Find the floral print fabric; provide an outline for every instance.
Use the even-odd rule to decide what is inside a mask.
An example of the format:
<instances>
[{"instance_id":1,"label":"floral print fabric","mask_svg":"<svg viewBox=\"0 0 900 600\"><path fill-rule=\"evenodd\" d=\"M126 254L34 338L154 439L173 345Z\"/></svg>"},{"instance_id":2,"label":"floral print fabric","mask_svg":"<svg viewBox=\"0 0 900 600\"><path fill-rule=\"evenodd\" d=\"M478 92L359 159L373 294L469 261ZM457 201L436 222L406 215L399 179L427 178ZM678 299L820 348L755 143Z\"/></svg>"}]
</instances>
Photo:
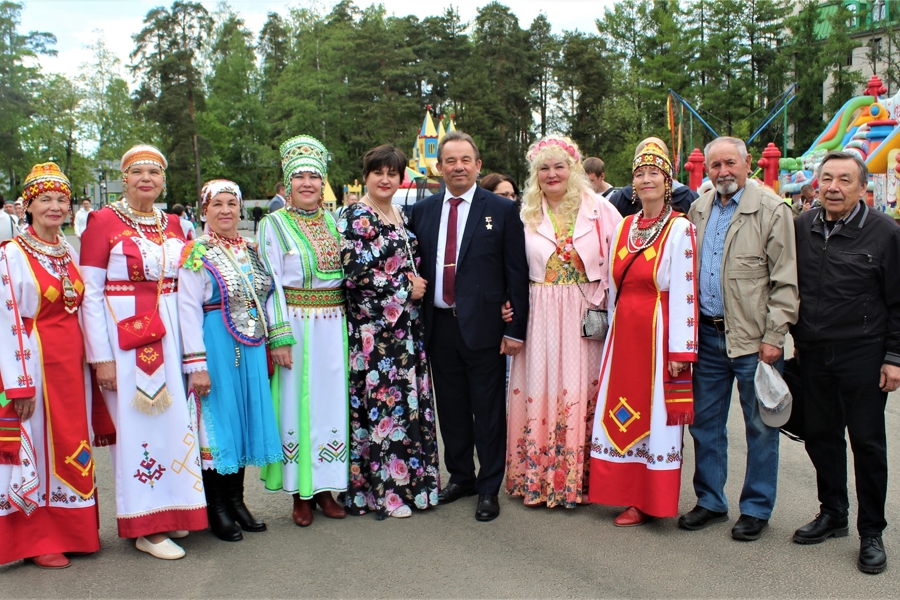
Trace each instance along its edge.
<instances>
[{"instance_id":1,"label":"floral print fabric","mask_svg":"<svg viewBox=\"0 0 900 600\"><path fill-rule=\"evenodd\" d=\"M420 301L411 300L411 262L401 229L384 222L364 203L348 206L338 224L342 237L342 257L348 301L348 321L350 366L349 387L351 447L350 480L345 502L348 512L355 515L377 510L378 519L384 518L402 505L423 510L438 503L439 469L433 401L423 340L424 328L419 316ZM407 231L410 248L414 254L417 243L412 233Z\"/></svg>"}]
</instances>

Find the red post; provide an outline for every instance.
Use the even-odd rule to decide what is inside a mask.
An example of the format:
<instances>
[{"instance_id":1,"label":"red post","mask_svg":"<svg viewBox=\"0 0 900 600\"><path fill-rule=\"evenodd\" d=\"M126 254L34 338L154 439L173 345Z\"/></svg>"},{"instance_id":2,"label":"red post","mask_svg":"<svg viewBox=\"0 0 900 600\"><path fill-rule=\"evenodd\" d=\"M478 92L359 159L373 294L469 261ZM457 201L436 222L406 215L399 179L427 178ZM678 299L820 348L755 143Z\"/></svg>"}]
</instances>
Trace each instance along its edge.
<instances>
[{"instance_id":1,"label":"red post","mask_svg":"<svg viewBox=\"0 0 900 600\"><path fill-rule=\"evenodd\" d=\"M690 173L689 181L688 185L693 191L697 191L702 183L705 167L704 163L705 161L703 153L696 147L689 156L685 165L684 169Z\"/></svg>"},{"instance_id":2,"label":"red post","mask_svg":"<svg viewBox=\"0 0 900 600\"><path fill-rule=\"evenodd\" d=\"M781 152L774 143L769 143L762 153L762 157L758 162L758 166L763 169L764 177L764 184L768 187L775 189L775 183L778 179L779 167L779 160L781 156Z\"/></svg>"}]
</instances>

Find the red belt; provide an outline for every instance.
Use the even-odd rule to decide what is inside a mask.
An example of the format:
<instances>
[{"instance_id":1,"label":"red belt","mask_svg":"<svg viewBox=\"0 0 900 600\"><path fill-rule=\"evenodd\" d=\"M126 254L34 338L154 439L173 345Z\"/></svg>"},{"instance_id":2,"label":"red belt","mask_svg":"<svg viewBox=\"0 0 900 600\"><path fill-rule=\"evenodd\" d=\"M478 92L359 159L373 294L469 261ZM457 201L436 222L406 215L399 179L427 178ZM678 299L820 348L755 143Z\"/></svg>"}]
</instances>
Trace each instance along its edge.
<instances>
[{"instance_id":1,"label":"red belt","mask_svg":"<svg viewBox=\"0 0 900 600\"><path fill-rule=\"evenodd\" d=\"M147 280L139 281L113 281L107 280L105 286L106 296L134 296L138 294L150 293L155 295L158 287L158 281ZM177 291L177 279L169 278L163 279L162 294L173 293Z\"/></svg>"}]
</instances>

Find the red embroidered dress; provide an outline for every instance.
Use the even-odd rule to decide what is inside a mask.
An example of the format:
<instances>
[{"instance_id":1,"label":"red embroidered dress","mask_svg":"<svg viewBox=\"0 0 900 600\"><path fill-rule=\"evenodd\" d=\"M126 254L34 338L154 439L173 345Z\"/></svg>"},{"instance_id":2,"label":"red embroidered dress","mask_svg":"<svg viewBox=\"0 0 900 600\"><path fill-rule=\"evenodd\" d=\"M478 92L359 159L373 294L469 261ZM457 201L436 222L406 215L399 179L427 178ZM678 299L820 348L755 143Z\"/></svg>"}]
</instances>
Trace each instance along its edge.
<instances>
[{"instance_id":1,"label":"red embroidered dress","mask_svg":"<svg viewBox=\"0 0 900 600\"><path fill-rule=\"evenodd\" d=\"M84 287L73 251L64 241L60 257L45 256L18 238L3 245L0 255L0 371L6 389L0 397L0 563L51 553L92 552L99 550L98 517L94 489L94 468L88 422L88 374L85 362L83 338L77 311L82 302ZM14 399L36 397L35 412L29 420L20 423L16 413Z\"/></svg>"},{"instance_id":2,"label":"red embroidered dress","mask_svg":"<svg viewBox=\"0 0 900 600\"><path fill-rule=\"evenodd\" d=\"M612 249L610 286L611 328L604 350L600 375L601 381L591 445L589 500L593 503L616 506L635 506L647 514L659 517L677 516L680 490L683 424L692 420L692 393L690 387L690 370L685 370L675 379L668 375L667 361L696 362L696 269L694 228L686 218L672 216L656 241L642 252L630 253L627 247L628 232L635 214L620 224ZM623 283L623 274L631 262Z\"/></svg>"}]
</instances>

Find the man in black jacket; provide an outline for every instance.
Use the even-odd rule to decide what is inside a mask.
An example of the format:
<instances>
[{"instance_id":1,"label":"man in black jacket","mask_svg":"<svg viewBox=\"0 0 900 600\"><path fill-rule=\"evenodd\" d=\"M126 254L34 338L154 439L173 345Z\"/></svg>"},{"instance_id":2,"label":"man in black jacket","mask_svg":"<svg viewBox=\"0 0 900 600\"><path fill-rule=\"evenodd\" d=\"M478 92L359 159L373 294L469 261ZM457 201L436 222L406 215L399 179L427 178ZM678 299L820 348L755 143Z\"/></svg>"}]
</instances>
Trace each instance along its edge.
<instances>
[{"instance_id":1,"label":"man in black jacket","mask_svg":"<svg viewBox=\"0 0 900 600\"><path fill-rule=\"evenodd\" d=\"M521 350L527 331L529 288L524 229L514 202L478 187L476 179L482 163L473 138L461 132L448 132L437 147L438 168L447 189L413 205L408 225L418 238L422 277L429 281L423 303L426 347L430 361L446 465L451 480L438 494L441 505L478 493L476 520L489 521L499 516L498 492L504 475L506 452L506 414L505 391L506 355L515 355ZM512 321L504 324L500 309L508 299L515 310ZM474 459L476 449L480 467L476 475Z\"/></svg>"},{"instance_id":2,"label":"man in black jacket","mask_svg":"<svg viewBox=\"0 0 900 600\"><path fill-rule=\"evenodd\" d=\"M613 192L609 200L617 209L623 217L635 214L642 209L641 201L634 194L632 185L629 184ZM700 195L690 188L674 180L672 194L672 205L675 210L686 215L689 211L692 204ZM668 155L668 148L660 138L651 137L644 140L636 147L635 156L640 153L647 143L652 142L659 144Z\"/></svg>"},{"instance_id":3,"label":"man in black jacket","mask_svg":"<svg viewBox=\"0 0 900 600\"><path fill-rule=\"evenodd\" d=\"M857 525L861 543L857 567L865 573L882 573L887 563L881 534L886 526L887 461L884 411L888 393L900 387L900 227L884 213L870 209L863 200L869 178L865 163L853 153L829 152L818 169L820 207L802 213L795 222L800 302L799 320L792 330L800 364L805 394L806 449L816 470L820 512L813 521L794 532L793 541L802 544L813 544L848 535L848 509L845 428L852 444L859 511Z\"/></svg>"}]
</instances>

